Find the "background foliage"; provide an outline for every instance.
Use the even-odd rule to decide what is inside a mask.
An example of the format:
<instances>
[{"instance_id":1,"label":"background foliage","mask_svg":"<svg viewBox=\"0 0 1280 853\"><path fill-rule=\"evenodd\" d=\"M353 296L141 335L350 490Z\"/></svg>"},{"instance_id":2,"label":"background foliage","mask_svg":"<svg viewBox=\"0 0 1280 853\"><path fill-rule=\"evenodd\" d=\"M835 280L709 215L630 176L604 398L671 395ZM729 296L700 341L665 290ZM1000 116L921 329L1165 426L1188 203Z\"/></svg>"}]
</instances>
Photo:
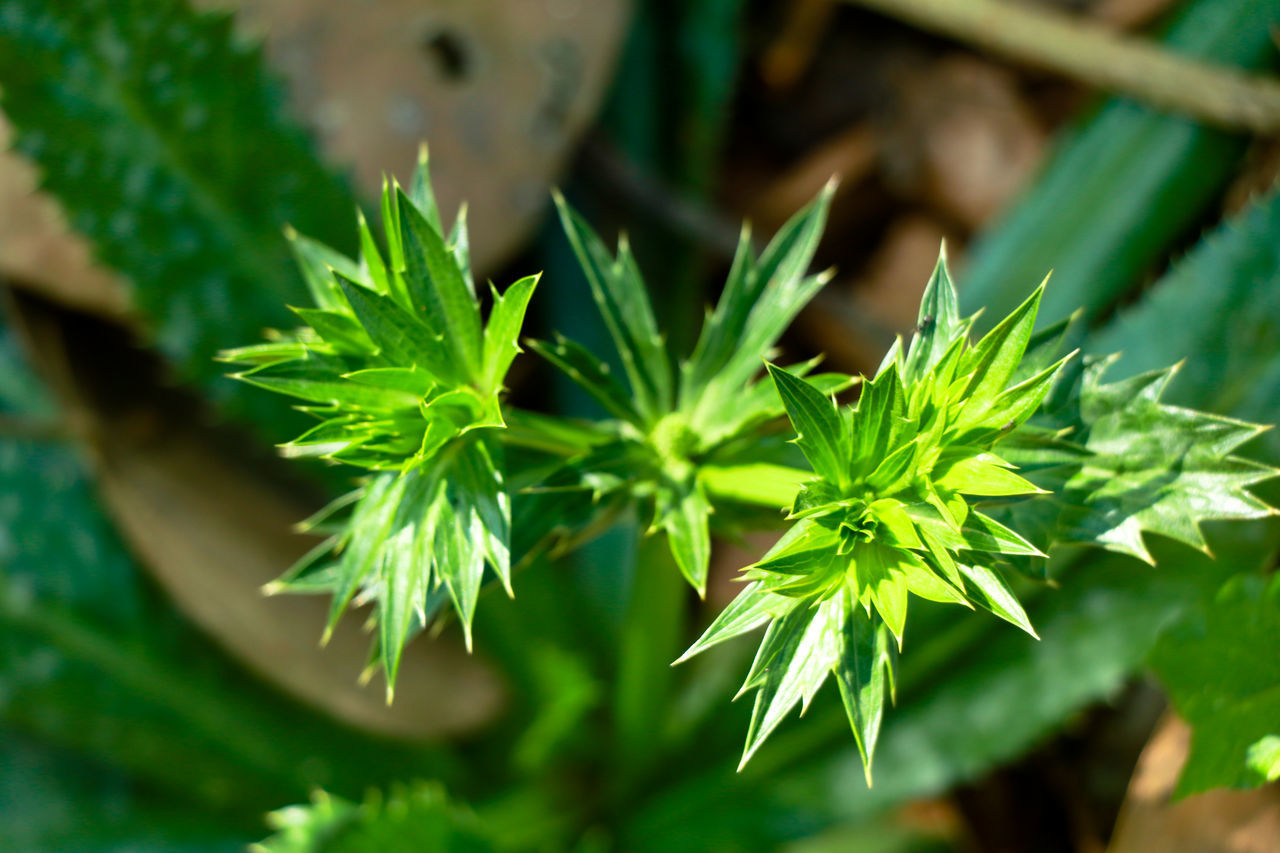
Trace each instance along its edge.
<instances>
[{"instance_id":1,"label":"background foliage","mask_svg":"<svg viewBox=\"0 0 1280 853\"><path fill-rule=\"evenodd\" d=\"M379 836L446 838L459 849L770 849L807 839L798 849L952 849L966 837L982 845L1002 819L975 811L965 794L1050 755L1063 738L1087 738L1089 713L1143 718L1132 697L1149 666L1194 735L1179 794L1274 780L1275 658L1274 648L1276 521L1207 528L1213 559L1176 543L1148 539L1158 572L1128 556L1061 549L1044 568L1054 587L1015 581L1039 643L999 623L918 601L897 679L897 705L880 732L873 789L837 697L819 694L803 721L783 724L740 774L733 772L751 709L729 704L751 643L726 644L673 671L667 666L717 612L691 603L679 570L721 604L727 600L703 523L730 539L761 520L700 507L696 488L655 497L659 526L686 551L638 535L636 520L624 514L570 558L543 551L522 569L516 601L490 594L475 613L475 644L509 688L503 713L470 736L423 745L356 731L296 701L231 657L151 579L95 490L101 448L52 364L31 364L41 307L23 295L9 299L0 340L0 834L14 850L228 850L278 830L267 850L380 848ZM0 1L0 105L17 132L14 145L101 260L127 278L138 331L178 379L199 391L217 415L273 442L296 436L305 421L272 396L225 380L213 354L297 323L285 307L310 304L282 231L286 224L353 257L356 191L318 156L257 46L237 35L228 16L194 11L183 1L94 2ZM1039 310L1049 324L1084 306L1079 343L1087 353L1122 352L1107 378L1120 379L1187 359L1162 401L1269 424L1280 414L1280 206L1265 144L1120 97L1090 104L1058 91L1068 123L1034 179L977 237L958 279L963 306L992 324L1013 309L1050 267L1056 271ZM850 80L840 57L875 55L875 44L841 42L862 27L902 56L926 57L939 46L867 13L823 12L830 41L810 50L808 94L770 100L760 58L777 21L747 4L638 2L607 103L564 187L571 202L605 235L625 221L666 339L654 359L694 350L702 304L713 304L737 236L713 211L742 212L752 175L780 171L867 106L838 105L814 79ZM552 361L586 357L549 333L559 331L625 374L579 272L573 246L549 219L545 230L504 283L543 267L533 331ZM1171 50L1257 70L1275 64L1268 24L1280 11L1271 1L1195 0L1147 27ZM834 195L831 231L845 237L805 249L857 270L889 217L925 201L885 202L893 181L863 180ZM838 279L783 342L792 364L828 347L838 370L873 373L876 366L826 344L817 313L842 324L849 281ZM596 416L602 397L545 373L514 373L508 383L525 409ZM957 789L941 831L898 820L892 808ZM653 427L682 397L603 397ZM317 503L351 487L349 473L316 468L318 484L293 484ZM839 327L838 339L878 339L874 309ZM1223 215L1223 197L1242 173L1264 189ZM744 392L750 370L705 402L707 421ZM1247 446L1248 455L1278 465L1280 441L1272 431ZM1053 834L1053 821L1022 818L1024 847ZM689 384L692 405L725 373L708 368ZM712 362L747 360L725 337ZM757 238L783 224L764 213Z\"/></svg>"}]
</instances>

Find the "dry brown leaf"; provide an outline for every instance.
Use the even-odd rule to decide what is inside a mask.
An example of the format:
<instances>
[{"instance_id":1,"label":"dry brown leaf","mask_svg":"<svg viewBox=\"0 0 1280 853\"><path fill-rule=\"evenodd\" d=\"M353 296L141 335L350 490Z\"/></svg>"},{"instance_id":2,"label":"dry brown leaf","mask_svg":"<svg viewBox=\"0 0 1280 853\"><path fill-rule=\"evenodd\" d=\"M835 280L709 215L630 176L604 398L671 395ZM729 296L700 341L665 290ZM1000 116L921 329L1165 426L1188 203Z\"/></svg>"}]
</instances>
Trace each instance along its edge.
<instances>
[{"instance_id":1,"label":"dry brown leaf","mask_svg":"<svg viewBox=\"0 0 1280 853\"><path fill-rule=\"evenodd\" d=\"M839 180L841 191L846 192L867 177L874 169L878 153L875 137L867 126L859 124L848 128L816 146L771 182L751 205L751 219L760 225L764 233L773 233L789 218L817 195L827 181L834 177Z\"/></svg>"},{"instance_id":2,"label":"dry brown leaf","mask_svg":"<svg viewBox=\"0 0 1280 853\"><path fill-rule=\"evenodd\" d=\"M351 725L390 736L419 739L472 730L493 717L503 704L503 687L481 659L467 655L456 632L409 644L402 659L394 705L387 707L380 677L364 687L356 682L368 659L369 637L362 632L359 613L344 617L326 648L317 647L329 611L327 596L264 596L260 588L280 574L318 540L290 531L312 511L284 487L267 481L250 463L225 451L226 438L198 425L203 413L195 409L175 418L174 401L152 402L155 392L139 387L133 370L121 370L123 354L96 350L91 360L65 344L59 318L45 309L19 302L21 325L69 418L68 430L85 440L106 506L130 547L184 613L238 659L296 697Z\"/></svg>"},{"instance_id":3,"label":"dry brown leaf","mask_svg":"<svg viewBox=\"0 0 1280 853\"><path fill-rule=\"evenodd\" d=\"M1274 853L1280 849L1280 782L1250 791L1214 790L1175 801L1170 800L1180 772L1186 760L1191 735L1190 726L1170 712L1160 724L1139 759L1109 847L1109 853Z\"/></svg>"},{"instance_id":4,"label":"dry brown leaf","mask_svg":"<svg viewBox=\"0 0 1280 853\"><path fill-rule=\"evenodd\" d=\"M1003 207L1034 173L1044 152L1045 134L1019 96L1014 76L995 65L970 56L952 54L925 69L905 72L899 81L897 106L883 124L881 148L885 179L901 196L922 201L971 230L978 229Z\"/></svg>"},{"instance_id":5,"label":"dry brown leaf","mask_svg":"<svg viewBox=\"0 0 1280 853\"><path fill-rule=\"evenodd\" d=\"M242 27L264 35L271 63L285 75L298 112L315 128L329 157L354 168L358 185L368 197L379 189L383 171L407 178L423 140L430 144L434 183L444 211L452 212L464 199L468 202L474 266L480 275L491 272L523 244L549 204L549 192L581 132L593 118L609 82L630 11L630 0L386 0L375 3L352 3L345 0L204 0L203 6L237 6Z\"/></svg>"},{"instance_id":6,"label":"dry brown leaf","mask_svg":"<svg viewBox=\"0 0 1280 853\"><path fill-rule=\"evenodd\" d=\"M296 114L316 130L328 158L352 170L365 197L375 197L384 171L408 178L421 142L430 142L435 184L446 212L469 202L474 266L479 276L493 271L525 242L547 206L550 188L565 165L576 140L594 116L608 84L630 13L630 0L381 0L377 3L353 3L336 0L199 0L198 5L233 10L242 29L265 36L271 64L287 78ZM0 118L0 265L0 272L65 305L115 319L131 318L127 282L94 264L84 239L68 231L56 202L36 191L36 169L7 150L7 127Z\"/></svg>"},{"instance_id":7,"label":"dry brown leaf","mask_svg":"<svg viewBox=\"0 0 1280 853\"><path fill-rule=\"evenodd\" d=\"M38 172L32 164L9 149L11 142L11 127L0 114L0 275L39 290L51 298L77 309L116 319L128 318L130 312L127 284L114 274L93 262L87 240L69 230L59 207L50 197L37 192Z\"/></svg>"}]
</instances>

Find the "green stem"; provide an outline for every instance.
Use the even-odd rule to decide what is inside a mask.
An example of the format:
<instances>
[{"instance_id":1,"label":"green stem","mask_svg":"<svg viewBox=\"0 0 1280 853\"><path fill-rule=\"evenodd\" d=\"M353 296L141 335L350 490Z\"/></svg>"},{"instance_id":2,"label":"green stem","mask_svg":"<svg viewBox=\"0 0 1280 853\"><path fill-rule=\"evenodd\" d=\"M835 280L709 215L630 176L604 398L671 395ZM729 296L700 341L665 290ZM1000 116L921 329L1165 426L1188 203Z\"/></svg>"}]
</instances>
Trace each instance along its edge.
<instances>
[{"instance_id":1,"label":"green stem","mask_svg":"<svg viewBox=\"0 0 1280 853\"><path fill-rule=\"evenodd\" d=\"M705 466L700 468L698 477L711 496L728 500L773 508L790 509L801 486L815 476L812 472L780 465L762 463L729 466Z\"/></svg>"},{"instance_id":2,"label":"green stem","mask_svg":"<svg viewBox=\"0 0 1280 853\"><path fill-rule=\"evenodd\" d=\"M657 752L655 745L664 732L674 674L669 664L679 655L683 634L686 585L670 553L665 536L654 536L643 539L638 549L631 594L620 641L615 704L615 731L618 760L620 794L624 795L655 763Z\"/></svg>"},{"instance_id":3,"label":"green stem","mask_svg":"<svg viewBox=\"0 0 1280 853\"><path fill-rule=\"evenodd\" d=\"M502 415L507 427L499 431L500 438L507 444L541 451L566 458L579 455L607 438L608 434L590 424L560 417L552 417L511 407L504 407Z\"/></svg>"}]
</instances>

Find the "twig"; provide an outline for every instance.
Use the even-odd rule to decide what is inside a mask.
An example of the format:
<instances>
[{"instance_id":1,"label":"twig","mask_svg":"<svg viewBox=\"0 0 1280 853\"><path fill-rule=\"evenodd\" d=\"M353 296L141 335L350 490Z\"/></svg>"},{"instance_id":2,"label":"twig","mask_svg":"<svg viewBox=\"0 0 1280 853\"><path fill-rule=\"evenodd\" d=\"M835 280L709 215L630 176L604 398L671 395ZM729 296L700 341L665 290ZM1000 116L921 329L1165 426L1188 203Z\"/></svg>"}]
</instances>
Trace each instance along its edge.
<instances>
[{"instance_id":1,"label":"twig","mask_svg":"<svg viewBox=\"0 0 1280 853\"><path fill-rule=\"evenodd\" d=\"M1187 114L1216 125L1268 134L1280 131L1280 81L1168 52L1149 41L1112 32L1094 23L1049 10L998 0L845 0L945 36L964 41L1016 60L1071 76L1092 85L1133 96L1158 107Z\"/></svg>"}]
</instances>

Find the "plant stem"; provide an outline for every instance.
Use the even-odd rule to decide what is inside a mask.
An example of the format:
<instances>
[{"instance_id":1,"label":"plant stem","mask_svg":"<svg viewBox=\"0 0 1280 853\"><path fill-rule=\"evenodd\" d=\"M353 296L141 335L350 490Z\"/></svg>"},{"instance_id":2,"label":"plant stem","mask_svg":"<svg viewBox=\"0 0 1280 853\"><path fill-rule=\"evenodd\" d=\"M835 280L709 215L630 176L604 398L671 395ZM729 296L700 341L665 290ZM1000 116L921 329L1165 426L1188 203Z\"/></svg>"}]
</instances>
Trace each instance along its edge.
<instances>
[{"instance_id":1,"label":"plant stem","mask_svg":"<svg viewBox=\"0 0 1280 853\"><path fill-rule=\"evenodd\" d=\"M1280 130L1280 82L1171 53L1143 39L1118 34L1099 25L1046 9L998 0L844 0L948 37L954 38L1011 58L1070 76L1096 86L1130 95L1161 108L1184 113L1212 124L1266 134Z\"/></svg>"},{"instance_id":2,"label":"plant stem","mask_svg":"<svg viewBox=\"0 0 1280 853\"><path fill-rule=\"evenodd\" d=\"M630 600L621 635L615 701L615 729L618 758L620 793L625 794L653 765L659 755L654 746L664 731L674 673L670 665L679 654L683 637L686 585L671 556L665 537L655 535L643 539L638 547Z\"/></svg>"},{"instance_id":3,"label":"plant stem","mask_svg":"<svg viewBox=\"0 0 1280 853\"><path fill-rule=\"evenodd\" d=\"M703 466L699 472L699 478L711 496L744 503L775 508L790 509L801 485L815 477L813 472L774 464L760 463L732 466Z\"/></svg>"},{"instance_id":4,"label":"plant stem","mask_svg":"<svg viewBox=\"0 0 1280 853\"><path fill-rule=\"evenodd\" d=\"M504 407L502 414L507 426L499 431L499 438L508 444L541 451L560 456L571 457L587 451L593 444L602 441L602 435L600 431L566 418L552 417L512 407Z\"/></svg>"}]
</instances>

